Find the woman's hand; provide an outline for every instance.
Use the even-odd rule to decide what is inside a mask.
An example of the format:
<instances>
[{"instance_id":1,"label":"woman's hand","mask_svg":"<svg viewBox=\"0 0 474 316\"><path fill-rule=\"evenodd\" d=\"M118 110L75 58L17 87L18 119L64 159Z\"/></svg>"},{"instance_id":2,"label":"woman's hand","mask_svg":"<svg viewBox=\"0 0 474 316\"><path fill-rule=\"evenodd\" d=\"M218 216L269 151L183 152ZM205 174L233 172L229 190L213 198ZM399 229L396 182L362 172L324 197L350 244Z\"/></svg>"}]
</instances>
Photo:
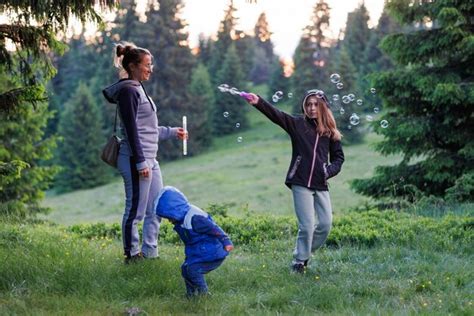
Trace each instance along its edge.
<instances>
[{"instance_id":1,"label":"woman's hand","mask_svg":"<svg viewBox=\"0 0 474 316\"><path fill-rule=\"evenodd\" d=\"M148 178L150 174L150 169L147 167L146 167L143 169L138 170L139 175L145 178Z\"/></svg>"},{"instance_id":2,"label":"woman's hand","mask_svg":"<svg viewBox=\"0 0 474 316\"><path fill-rule=\"evenodd\" d=\"M234 246L232 245L227 245L223 248L228 252L231 252L234 248Z\"/></svg>"},{"instance_id":3,"label":"woman's hand","mask_svg":"<svg viewBox=\"0 0 474 316\"><path fill-rule=\"evenodd\" d=\"M185 128L179 127L177 132L177 136L180 140L187 139L188 139L188 132L183 129Z\"/></svg>"}]
</instances>

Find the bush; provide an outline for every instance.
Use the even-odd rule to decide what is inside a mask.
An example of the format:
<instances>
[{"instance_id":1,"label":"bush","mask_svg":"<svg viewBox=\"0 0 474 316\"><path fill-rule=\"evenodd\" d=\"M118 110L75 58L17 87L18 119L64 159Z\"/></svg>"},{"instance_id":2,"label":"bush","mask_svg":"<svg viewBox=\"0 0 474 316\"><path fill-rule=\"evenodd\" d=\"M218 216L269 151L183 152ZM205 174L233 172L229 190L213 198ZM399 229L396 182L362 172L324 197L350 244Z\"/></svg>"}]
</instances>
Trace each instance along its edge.
<instances>
[{"instance_id":1,"label":"bush","mask_svg":"<svg viewBox=\"0 0 474 316\"><path fill-rule=\"evenodd\" d=\"M370 247L380 243L393 243L416 246L422 243L428 243L436 249L447 249L454 242L461 245L472 245L473 239L474 216L467 216L447 215L441 218L424 217L406 213L393 211L383 211L371 210L366 212L350 213L334 220L333 228L327 240L327 245L331 247L340 247L346 245L366 246ZM230 237L236 245L258 245L272 240L293 239L298 231L295 217L279 217L259 215L249 213L243 217L230 217L216 216L215 220ZM121 238L121 229L119 224L99 224L75 225L66 229L70 231L86 238ZM160 240L169 243L179 243L178 235L173 231L173 225L167 221L162 221L160 231Z\"/></svg>"}]
</instances>

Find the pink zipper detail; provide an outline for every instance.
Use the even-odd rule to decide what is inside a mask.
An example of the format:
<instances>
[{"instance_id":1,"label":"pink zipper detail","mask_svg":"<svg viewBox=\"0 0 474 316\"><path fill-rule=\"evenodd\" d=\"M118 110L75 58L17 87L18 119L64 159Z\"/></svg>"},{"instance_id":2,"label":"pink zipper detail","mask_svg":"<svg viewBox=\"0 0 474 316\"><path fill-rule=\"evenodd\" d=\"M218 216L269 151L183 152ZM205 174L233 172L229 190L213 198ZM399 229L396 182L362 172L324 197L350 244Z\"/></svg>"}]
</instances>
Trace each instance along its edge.
<instances>
[{"instance_id":1,"label":"pink zipper detail","mask_svg":"<svg viewBox=\"0 0 474 316\"><path fill-rule=\"evenodd\" d=\"M319 139L319 134L317 133L315 144L313 150L313 155L312 166L311 168L309 180L307 186L310 187L311 182L314 169L315 162L316 158L316 151Z\"/></svg>"}]
</instances>

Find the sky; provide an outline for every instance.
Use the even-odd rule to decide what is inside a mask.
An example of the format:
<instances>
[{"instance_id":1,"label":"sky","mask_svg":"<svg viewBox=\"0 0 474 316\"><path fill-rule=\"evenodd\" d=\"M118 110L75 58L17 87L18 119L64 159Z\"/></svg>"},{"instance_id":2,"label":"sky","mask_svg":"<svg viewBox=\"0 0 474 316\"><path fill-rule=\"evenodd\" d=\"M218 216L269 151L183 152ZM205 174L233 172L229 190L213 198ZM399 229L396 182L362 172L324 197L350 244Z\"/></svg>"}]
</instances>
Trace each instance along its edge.
<instances>
[{"instance_id":1,"label":"sky","mask_svg":"<svg viewBox=\"0 0 474 316\"><path fill-rule=\"evenodd\" d=\"M286 59L291 58L296 47L304 27L308 24L314 6L319 0L257 0L257 3L250 3L245 0L234 0L234 5L237 9L236 16L238 20L238 28L244 31L252 32L260 14L265 11L270 29L273 34L271 39L276 53ZM182 0L185 6L182 12L182 16L188 23L189 38L191 47L196 46L199 34L203 33L207 36L215 35L229 3L229 0ZM348 13L353 11L363 0L326 0L330 8L330 28L334 38L337 38L340 29L344 27ZM369 27L376 25L383 9L384 0L364 0L370 15Z\"/></svg>"}]
</instances>

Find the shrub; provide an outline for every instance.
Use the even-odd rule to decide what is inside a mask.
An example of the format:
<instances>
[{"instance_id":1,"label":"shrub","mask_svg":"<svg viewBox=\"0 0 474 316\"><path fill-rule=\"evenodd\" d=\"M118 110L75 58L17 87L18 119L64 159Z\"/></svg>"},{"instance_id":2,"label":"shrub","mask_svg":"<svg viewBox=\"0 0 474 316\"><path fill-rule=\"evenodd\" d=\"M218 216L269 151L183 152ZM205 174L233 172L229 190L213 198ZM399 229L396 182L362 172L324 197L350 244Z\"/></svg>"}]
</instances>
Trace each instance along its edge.
<instances>
[{"instance_id":1,"label":"shrub","mask_svg":"<svg viewBox=\"0 0 474 316\"><path fill-rule=\"evenodd\" d=\"M473 243L474 216L467 216L448 215L441 218L424 217L406 213L393 211L383 211L371 210L366 212L350 213L334 220L333 228L327 240L327 245L331 247L340 247L346 245L366 246L370 247L380 243L393 243L416 246L422 243L428 243L436 249L447 249L454 242L464 247ZM249 213L243 217L231 217L215 216L216 221L231 238L236 245L257 245L272 240L294 238L297 231L297 225L295 217L279 217L260 215ZM66 228L70 231L86 238L121 238L121 228L119 224L99 224L76 225ZM172 224L167 221L162 221L160 231L160 240L169 243L178 243L179 239L173 228Z\"/></svg>"}]
</instances>

